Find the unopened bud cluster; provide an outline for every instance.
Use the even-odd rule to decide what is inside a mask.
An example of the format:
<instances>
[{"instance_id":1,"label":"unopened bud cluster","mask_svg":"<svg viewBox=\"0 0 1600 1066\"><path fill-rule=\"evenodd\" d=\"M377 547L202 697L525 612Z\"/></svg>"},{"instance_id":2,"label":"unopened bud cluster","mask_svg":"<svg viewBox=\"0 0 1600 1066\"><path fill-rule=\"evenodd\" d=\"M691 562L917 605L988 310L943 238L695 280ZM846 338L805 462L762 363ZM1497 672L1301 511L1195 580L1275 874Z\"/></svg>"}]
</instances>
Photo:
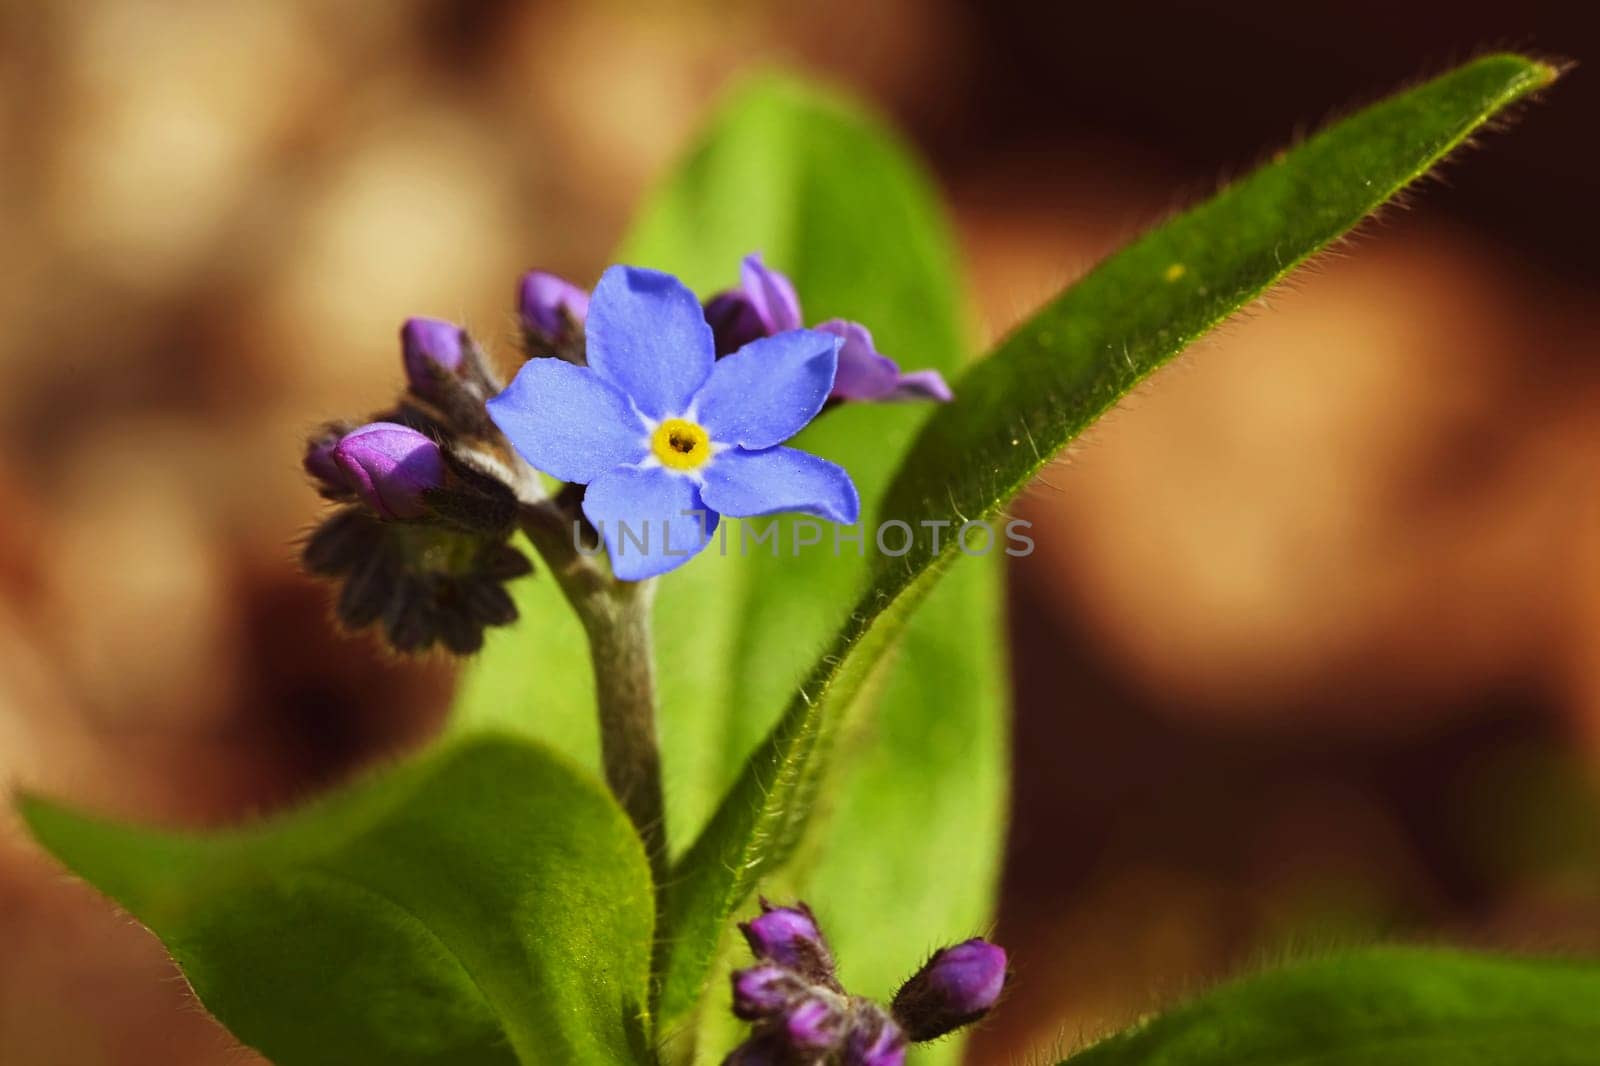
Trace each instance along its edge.
<instances>
[{"instance_id":1,"label":"unopened bud cluster","mask_svg":"<svg viewBox=\"0 0 1600 1066\"><path fill-rule=\"evenodd\" d=\"M848 995L838 981L834 959L814 915L804 903L778 908L762 899L760 915L740 927L758 964L732 973L733 1012L753 1025L750 1037L727 1056L723 1066L902 1066L909 1043L933 1040L981 1018L995 1005L1005 984L1007 965L1005 950L978 938L940 951L902 987L888 1010L868 998Z\"/></svg>"},{"instance_id":2,"label":"unopened bud cluster","mask_svg":"<svg viewBox=\"0 0 1600 1066\"><path fill-rule=\"evenodd\" d=\"M399 335L407 388L395 406L364 421L328 423L308 440L302 465L322 495L341 506L324 519L304 544L303 561L309 571L340 582L335 613L351 631L379 625L392 648L410 653L438 645L460 655L480 649L486 628L514 622L518 613L504 583L533 570L527 558L509 542L518 520L518 486L533 479L488 416L485 403L504 387L480 348L461 326L437 318L407 319ZM519 286L520 311L527 355L581 357L586 293L550 275L532 273Z\"/></svg>"}]
</instances>

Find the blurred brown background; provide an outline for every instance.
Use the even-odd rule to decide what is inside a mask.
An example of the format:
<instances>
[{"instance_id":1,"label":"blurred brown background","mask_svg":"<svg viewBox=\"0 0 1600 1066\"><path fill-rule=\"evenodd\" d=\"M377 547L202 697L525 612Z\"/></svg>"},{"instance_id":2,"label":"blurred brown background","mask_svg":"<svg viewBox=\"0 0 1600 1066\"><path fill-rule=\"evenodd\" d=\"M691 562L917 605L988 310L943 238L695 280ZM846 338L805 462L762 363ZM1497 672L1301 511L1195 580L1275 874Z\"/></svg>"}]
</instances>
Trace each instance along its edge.
<instances>
[{"instance_id":1,"label":"blurred brown background","mask_svg":"<svg viewBox=\"0 0 1600 1066\"><path fill-rule=\"evenodd\" d=\"M451 684L444 665L396 664L328 630L322 591L295 573L289 544L319 509L296 469L299 436L321 418L380 404L398 374L395 328L408 313L454 316L502 337L517 272L534 265L593 278L639 197L735 71L774 59L822 73L874 99L927 151L953 206L988 330L997 333L1125 238L1334 112L1494 45L1590 59L1600 35L1579 4L1154 4L1096 12L1014 2L604 3L0 2L0 776L138 819L205 825L288 803L376 754L418 741L439 718ZM1041 549L1013 569L1017 742L1016 814L998 937L1016 949L1016 993L974 1044L974 1061L1007 1062L1099 1032L1172 995L1271 957L1377 938L1600 952L1600 385L1594 76L1581 65L1549 98L1355 242L1192 353L1100 427L1022 502ZM191 1066L252 1061L194 1006L154 940L27 847L8 815L0 824L0 1062L22 1066Z\"/></svg>"}]
</instances>

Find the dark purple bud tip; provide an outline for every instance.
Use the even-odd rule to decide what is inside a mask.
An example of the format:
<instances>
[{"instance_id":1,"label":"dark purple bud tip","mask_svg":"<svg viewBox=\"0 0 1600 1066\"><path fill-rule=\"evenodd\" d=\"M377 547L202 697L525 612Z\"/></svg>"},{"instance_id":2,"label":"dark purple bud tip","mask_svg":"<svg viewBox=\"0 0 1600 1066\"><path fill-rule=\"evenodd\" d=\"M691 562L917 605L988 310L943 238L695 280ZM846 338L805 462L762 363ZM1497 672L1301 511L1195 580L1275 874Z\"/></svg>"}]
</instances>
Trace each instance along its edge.
<instances>
[{"instance_id":1,"label":"dark purple bud tip","mask_svg":"<svg viewBox=\"0 0 1600 1066\"><path fill-rule=\"evenodd\" d=\"M415 518L425 513L424 492L441 487L444 480L444 460L439 445L420 432L394 423L376 422L359 428L343 437L334 450L334 459L351 487L369 506L385 518Z\"/></svg>"},{"instance_id":2,"label":"dark purple bud tip","mask_svg":"<svg viewBox=\"0 0 1600 1066\"><path fill-rule=\"evenodd\" d=\"M1007 955L1003 949L984 940L977 938L937 951L926 965L898 991L892 1006L894 1018L913 1042L932 1040L981 1018L993 1007L1002 992L1007 977Z\"/></svg>"},{"instance_id":3,"label":"dark purple bud tip","mask_svg":"<svg viewBox=\"0 0 1600 1066\"><path fill-rule=\"evenodd\" d=\"M752 952L757 958L786 968L814 983L835 984L833 959L810 910L803 902L794 907L774 907L762 899L762 914L749 922L740 925Z\"/></svg>"},{"instance_id":4,"label":"dark purple bud tip","mask_svg":"<svg viewBox=\"0 0 1600 1066\"><path fill-rule=\"evenodd\" d=\"M806 991L807 986L804 981L791 971L775 965L759 965L747 969L735 971L731 976L734 1014L742 1020L754 1021L778 1015L792 1002Z\"/></svg>"},{"instance_id":5,"label":"dark purple bud tip","mask_svg":"<svg viewBox=\"0 0 1600 1066\"><path fill-rule=\"evenodd\" d=\"M470 339L462 328L453 323L433 318L412 317L403 324L401 335L404 367L409 387L418 396L449 409L451 399L459 392L459 382L482 379L482 364Z\"/></svg>"},{"instance_id":6,"label":"dark purple bud tip","mask_svg":"<svg viewBox=\"0 0 1600 1066\"><path fill-rule=\"evenodd\" d=\"M435 374L454 374L459 371L464 361L467 341L460 326L437 318L411 317L404 323L401 332L403 355L407 375L413 385L430 380Z\"/></svg>"},{"instance_id":7,"label":"dark purple bud tip","mask_svg":"<svg viewBox=\"0 0 1600 1066\"><path fill-rule=\"evenodd\" d=\"M317 482L320 489L330 496L349 498L350 486L344 473L335 460L334 453L344 434L344 427L333 423L325 427L307 441L306 450L303 460L303 468Z\"/></svg>"},{"instance_id":8,"label":"dark purple bud tip","mask_svg":"<svg viewBox=\"0 0 1600 1066\"><path fill-rule=\"evenodd\" d=\"M590 294L570 282L556 275L541 271L531 271L524 275L519 286L518 309L523 328L551 342L563 340L574 327L581 327L586 319Z\"/></svg>"},{"instance_id":9,"label":"dark purple bud tip","mask_svg":"<svg viewBox=\"0 0 1600 1066\"><path fill-rule=\"evenodd\" d=\"M716 295L704 305L704 316L712 330L716 355L720 357L731 354L750 342L769 335L754 306L741 290L729 290Z\"/></svg>"}]
</instances>

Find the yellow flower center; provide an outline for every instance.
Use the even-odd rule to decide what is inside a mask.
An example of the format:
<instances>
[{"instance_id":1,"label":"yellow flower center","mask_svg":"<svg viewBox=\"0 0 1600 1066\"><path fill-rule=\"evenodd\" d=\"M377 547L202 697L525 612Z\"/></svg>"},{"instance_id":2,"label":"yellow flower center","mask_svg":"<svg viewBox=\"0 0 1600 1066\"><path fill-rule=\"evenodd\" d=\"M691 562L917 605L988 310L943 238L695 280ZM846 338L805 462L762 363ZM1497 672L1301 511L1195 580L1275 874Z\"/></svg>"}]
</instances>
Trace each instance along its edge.
<instances>
[{"instance_id":1,"label":"yellow flower center","mask_svg":"<svg viewBox=\"0 0 1600 1066\"><path fill-rule=\"evenodd\" d=\"M678 470L692 470L702 465L711 457L711 446L708 434L700 425L681 419L667 419L656 428L651 439L651 447L654 454L665 467Z\"/></svg>"}]
</instances>

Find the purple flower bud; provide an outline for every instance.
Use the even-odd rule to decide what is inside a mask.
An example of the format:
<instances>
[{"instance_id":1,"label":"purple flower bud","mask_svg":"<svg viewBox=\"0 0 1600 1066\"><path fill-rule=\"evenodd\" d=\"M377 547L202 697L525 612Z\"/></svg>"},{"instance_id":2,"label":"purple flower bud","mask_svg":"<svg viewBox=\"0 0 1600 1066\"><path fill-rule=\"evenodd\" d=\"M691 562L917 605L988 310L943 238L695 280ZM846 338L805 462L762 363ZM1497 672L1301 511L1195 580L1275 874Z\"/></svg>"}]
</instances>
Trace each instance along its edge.
<instances>
[{"instance_id":1,"label":"purple flower bud","mask_svg":"<svg viewBox=\"0 0 1600 1066\"><path fill-rule=\"evenodd\" d=\"M786 275L766 267L760 253L752 253L743 260L741 270L741 287L768 335L803 328L800 304L794 285Z\"/></svg>"},{"instance_id":2,"label":"purple flower bud","mask_svg":"<svg viewBox=\"0 0 1600 1066\"><path fill-rule=\"evenodd\" d=\"M772 1016L781 1012L798 996L804 993L807 986L799 977L784 968L773 965L760 965L735 972L731 975L734 1014L742 1020L753 1021Z\"/></svg>"},{"instance_id":3,"label":"purple flower bud","mask_svg":"<svg viewBox=\"0 0 1600 1066\"><path fill-rule=\"evenodd\" d=\"M834 965L830 952L810 910L803 903L793 907L774 907L762 899L762 914L751 921L740 925L752 952L757 958L786 968L812 982L835 986Z\"/></svg>"},{"instance_id":4,"label":"purple flower bud","mask_svg":"<svg viewBox=\"0 0 1600 1066\"><path fill-rule=\"evenodd\" d=\"M420 381L425 382L441 372L446 375L454 374L461 368L465 355L465 340L461 327L443 320L424 317L411 317L403 324L401 332L404 364L408 378L414 387Z\"/></svg>"},{"instance_id":5,"label":"purple flower bud","mask_svg":"<svg viewBox=\"0 0 1600 1066\"><path fill-rule=\"evenodd\" d=\"M570 339L569 334L585 323L589 301L589 293L558 276L544 271L530 271L520 281L518 304L520 319L525 331L539 336L550 346Z\"/></svg>"},{"instance_id":6,"label":"purple flower bud","mask_svg":"<svg viewBox=\"0 0 1600 1066\"><path fill-rule=\"evenodd\" d=\"M797 1050L812 1052L832 1050L837 1046L842 1036L845 1019L839 1006L820 997L812 997L802 1001L789 1010L784 1020L784 1029L791 1047Z\"/></svg>"},{"instance_id":7,"label":"purple flower bud","mask_svg":"<svg viewBox=\"0 0 1600 1066\"><path fill-rule=\"evenodd\" d=\"M741 262L741 287L721 292L704 304L705 317L713 332L716 353L719 357L730 354L754 340L802 327L801 309L795 288L787 276L765 266L759 253L751 253Z\"/></svg>"},{"instance_id":8,"label":"purple flower bud","mask_svg":"<svg viewBox=\"0 0 1600 1066\"><path fill-rule=\"evenodd\" d=\"M892 1004L893 1016L912 1041L919 1042L934 1039L982 1017L995 1005L1005 984L1007 973L1007 955L1003 949L984 940L975 938L936 952L926 965L898 991Z\"/></svg>"},{"instance_id":9,"label":"purple flower bud","mask_svg":"<svg viewBox=\"0 0 1600 1066\"><path fill-rule=\"evenodd\" d=\"M841 1060L844 1066L904 1066L907 1042L905 1035L893 1021L883 1015L882 1010L874 1005L859 1011L855 1020Z\"/></svg>"},{"instance_id":10,"label":"purple flower bud","mask_svg":"<svg viewBox=\"0 0 1600 1066\"><path fill-rule=\"evenodd\" d=\"M353 490L380 515L387 518L415 518L427 512L422 495L428 490L440 487L444 480L444 460L439 445L418 431L394 423L378 422L363 426L344 436L333 451L335 461Z\"/></svg>"},{"instance_id":11,"label":"purple flower bud","mask_svg":"<svg viewBox=\"0 0 1600 1066\"><path fill-rule=\"evenodd\" d=\"M413 316L402 325L401 334L404 367L411 395L428 402L433 411L419 413L431 422L436 414L442 422L468 436L482 436L488 427L484 402L501 388L481 350L462 327L444 320ZM396 421L412 425L412 419L397 416Z\"/></svg>"},{"instance_id":12,"label":"purple flower bud","mask_svg":"<svg viewBox=\"0 0 1600 1066\"><path fill-rule=\"evenodd\" d=\"M705 317L713 332L717 357L728 355L754 340L803 326L801 309L794 285L786 275L766 267L759 253L751 253L742 262L740 287L717 294L703 306ZM813 327L840 337L844 342L839 350L838 369L830 399L842 401L949 401L954 397L939 371L930 370L902 373L897 363L877 351L871 333L861 323L834 318Z\"/></svg>"},{"instance_id":13,"label":"purple flower bud","mask_svg":"<svg viewBox=\"0 0 1600 1066\"><path fill-rule=\"evenodd\" d=\"M838 369L831 395L834 400L883 401L929 399L947 402L953 397L940 373L930 370L902 374L896 362L877 351L870 331L859 323L842 319L832 319L813 327L843 339L839 354Z\"/></svg>"},{"instance_id":14,"label":"purple flower bud","mask_svg":"<svg viewBox=\"0 0 1600 1066\"><path fill-rule=\"evenodd\" d=\"M350 486L347 478L335 460L334 453L344 434L342 426L330 424L308 440L303 461L303 468L318 484L319 489L326 495L336 498L349 498Z\"/></svg>"}]
</instances>

